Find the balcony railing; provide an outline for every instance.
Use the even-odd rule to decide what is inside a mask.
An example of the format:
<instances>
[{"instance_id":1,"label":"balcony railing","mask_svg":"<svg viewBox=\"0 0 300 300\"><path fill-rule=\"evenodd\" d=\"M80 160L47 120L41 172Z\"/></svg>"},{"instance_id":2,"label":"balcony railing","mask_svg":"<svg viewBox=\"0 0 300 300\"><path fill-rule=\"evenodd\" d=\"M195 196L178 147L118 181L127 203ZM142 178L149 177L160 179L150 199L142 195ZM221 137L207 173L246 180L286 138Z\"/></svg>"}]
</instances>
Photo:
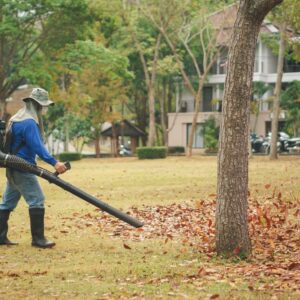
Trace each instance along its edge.
<instances>
[{"instance_id":1,"label":"balcony railing","mask_svg":"<svg viewBox=\"0 0 300 300\"><path fill-rule=\"evenodd\" d=\"M294 64L292 65L284 65L283 69L284 73L287 73L300 72L300 64Z\"/></svg>"}]
</instances>

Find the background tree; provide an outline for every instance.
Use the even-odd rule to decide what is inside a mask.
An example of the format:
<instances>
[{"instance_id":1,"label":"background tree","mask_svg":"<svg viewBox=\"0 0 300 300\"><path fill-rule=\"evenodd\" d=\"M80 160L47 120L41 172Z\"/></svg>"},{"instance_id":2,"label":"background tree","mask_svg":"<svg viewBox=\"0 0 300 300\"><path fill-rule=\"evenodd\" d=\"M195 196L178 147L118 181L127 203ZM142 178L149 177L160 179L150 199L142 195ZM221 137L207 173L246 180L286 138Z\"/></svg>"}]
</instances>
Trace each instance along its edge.
<instances>
[{"instance_id":1,"label":"background tree","mask_svg":"<svg viewBox=\"0 0 300 300\"><path fill-rule=\"evenodd\" d=\"M136 120L136 124L145 132L151 132L160 139L155 143L165 143L167 135L166 131L167 113L174 109L174 94L175 92L173 76L174 63L170 57L170 50L161 37L158 43L159 32L148 19L139 10L138 1L120 1L107 4L107 0L93 2L93 11L98 9L97 13L100 17L101 32L103 32L111 47L118 50L128 57L130 63L129 69L135 76L131 79L126 81L128 88L128 100L125 106ZM152 7L153 3L148 2L149 7ZM143 140L143 144L146 144L146 136Z\"/></svg>"},{"instance_id":2,"label":"background tree","mask_svg":"<svg viewBox=\"0 0 300 300\"><path fill-rule=\"evenodd\" d=\"M255 115L255 119L254 121L253 128L249 129L253 132L251 133L256 133L256 130L259 113L261 110L262 103L263 101L263 97L267 91L268 91L272 88L264 82L262 81L256 81L258 82L253 82L253 96L251 100L252 100L250 104L250 112Z\"/></svg>"},{"instance_id":3,"label":"background tree","mask_svg":"<svg viewBox=\"0 0 300 300\"><path fill-rule=\"evenodd\" d=\"M139 6L134 5L131 1L123 0L121 15L125 25L139 56L143 71L147 90L149 111L148 141L148 146L154 146L156 142L155 117L155 88L157 77L157 66L161 44L162 35L153 28L146 18L140 15L139 10Z\"/></svg>"},{"instance_id":4,"label":"background tree","mask_svg":"<svg viewBox=\"0 0 300 300\"><path fill-rule=\"evenodd\" d=\"M219 28L212 28L209 17L210 8L201 1L174 1L156 1L152 9L148 6L140 4L140 6L145 15L149 17L163 36L171 50L179 68L185 85L192 95L194 99L195 112L193 117L192 126L189 136L186 155L191 157L198 115L201 105L203 88L208 75L212 67L216 61L219 53L222 49L222 45L219 44L218 37L223 28L222 23Z\"/></svg>"},{"instance_id":5,"label":"background tree","mask_svg":"<svg viewBox=\"0 0 300 300\"><path fill-rule=\"evenodd\" d=\"M281 89L283 73L284 59L286 47L286 41L285 32L287 28L287 24L284 20L279 26L280 38L279 47L279 51L277 63L277 77L275 87L273 100L272 117L272 125L271 131L272 133L271 138L270 159L278 159L277 151L278 129L278 124L280 109L280 101Z\"/></svg>"},{"instance_id":6,"label":"background tree","mask_svg":"<svg viewBox=\"0 0 300 300\"><path fill-rule=\"evenodd\" d=\"M281 108L287 110L287 112L286 129L289 134L295 136L300 136L300 81L294 81L282 92L281 103Z\"/></svg>"},{"instance_id":7,"label":"background tree","mask_svg":"<svg viewBox=\"0 0 300 300\"><path fill-rule=\"evenodd\" d=\"M263 97L267 91L271 89L271 86L267 85L266 83L261 81L258 81L253 83L253 89L252 96L250 104L250 114L254 114L255 118L254 121L253 128L249 128L249 154L249 158L253 158L252 148L251 135L257 136L256 135L256 130L259 114L261 110L263 101Z\"/></svg>"},{"instance_id":8,"label":"background tree","mask_svg":"<svg viewBox=\"0 0 300 300\"><path fill-rule=\"evenodd\" d=\"M144 78L144 72L142 67L140 63L140 59L138 53L132 51L128 56L129 62L130 62L129 66L129 70L134 74L134 78L128 82L128 101L126 104L127 108L132 115L136 122L139 128L140 128L145 132L147 132L147 128L149 124L148 117L149 117L148 112L149 110L147 89ZM142 144L145 146L147 143L147 137L146 135L142 137Z\"/></svg>"},{"instance_id":9,"label":"background tree","mask_svg":"<svg viewBox=\"0 0 300 300\"><path fill-rule=\"evenodd\" d=\"M254 66L256 42L262 22L269 11L283 1L281 0L241 0L239 6L230 45L224 95L222 109L222 115L219 145L218 166L217 206L216 215L216 247L218 255L239 255L247 258L251 253L251 244L248 229L247 213L248 179L248 150L249 130L250 102L252 90L252 82Z\"/></svg>"},{"instance_id":10,"label":"background tree","mask_svg":"<svg viewBox=\"0 0 300 300\"><path fill-rule=\"evenodd\" d=\"M176 110L176 105L175 101L176 93L176 85L178 84L177 79L180 74L179 67L174 58L171 54L167 45L164 45L161 50L161 52L165 52L162 58L158 62L157 68L158 80L157 90L159 109L158 108L159 114L160 124L162 135L162 145L168 146L168 134L173 127L174 126L177 114L176 115L174 119L173 124L168 125L168 112L172 112ZM179 112L180 108L180 103L178 103L177 113Z\"/></svg>"},{"instance_id":11,"label":"background tree","mask_svg":"<svg viewBox=\"0 0 300 300\"><path fill-rule=\"evenodd\" d=\"M64 107L62 103L59 102L54 105L49 107L47 113L43 118L44 122L45 134L46 142L48 145L49 149L52 154L58 153L59 149L55 149L54 146L56 140L62 141L64 137L63 133L61 131L61 126L57 126L58 121L63 119L64 113ZM52 143L50 143L50 136L52 136ZM57 147L59 146L58 144Z\"/></svg>"},{"instance_id":12,"label":"background tree","mask_svg":"<svg viewBox=\"0 0 300 300\"><path fill-rule=\"evenodd\" d=\"M59 101L53 106L49 107L47 114L44 117L44 121L47 143L50 150L52 154L56 154L61 151L60 147L61 141L65 142L65 110L63 101ZM69 139L72 143L75 148L76 152L82 153L83 146L91 141L93 137L91 128L93 127L89 118L82 114L75 114L74 112L68 113L69 125Z\"/></svg>"},{"instance_id":13,"label":"background tree","mask_svg":"<svg viewBox=\"0 0 300 300\"><path fill-rule=\"evenodd\" d=\"M155 109L156 67L160 45L157 32L145 17L139 13L135 1L122 0L113 2L104 0L92 1L92 6L94 11L96 10L99 17L101 30L105 37L109 42L109 46L121 52L128 57L130 64L129 69L135 74L134 78L126 81L128 88L128 99L126 106L135 118L138 126L144 131L149 133L149 142L154 144L156 139L155 124ZM148 138L146 136L142 141L145 145Z\"/></svg>"},{"instance_id":14,"label":"background tree","mask_svg":"<svg viewBox=\"0 0 300 300\"><path fill-rule=\"evenodd\" d=\"M108 103L110 100L112 105L116 93L120 93L119 102L122 98L122 91L118 89L116 82L119 79L124 79L133 75L127 71L128 63L127 58L110 49L106 48L101 38L94 41L90 40L82 41L78 41L71 46L67 46L57 61L59 67L57 68L58 76L61 80L52 92L55 98L61 100L64 105L64 120L63 125L65 129L64 142L65 140L65 151L69 151L67 147L71 139L70 134L72 114L81 115L87 114L91 121L94 135L96 139L96 155L100 156L99 141L104 110L111 104ZM102 98L105 98L105 103L102 107L98 102L101 93L103 93ZM110 99L107 97L109 89L112 95ZM96 124L96 120L100 121ZM95 96L96 92L98 96Z\"/></svg>"},{"instance_id":15,"label":"background tree","mask_svg":"<svg viewBox=\"0 0 300 300\"><path fill-rule=\"evenodd\" d=\"M218 143L219 129L216 124L216 121L214 117L210 117L209 119L204 122L204 145L207 152L217 152L218 148Z\"/></svg>"},{"instance_id":16,"label":"background tree","mask_svg":"<svg viewBox=\"0 0 300 300\"><path fill-rule=\"evenodd\" d=\"M4 116L6 109L6 99L22 84L26 83L29 78L33 84L42 78L47 81L47 75L40 66L47 63L50 65L49 58L44 55L46 48L49 55L50 49L57 51L69 43L73 43L77 39L83 38L86 26L91 20L86 2L81 0L67 1L59 0L47 1L25 0L14 1L6 0L1 0L0 11L0 117Z\"/></svg>"},{"instance_id":17,"label":"background tree","mask_svg":"<svg viewBox=\"0 0 300 300\"><path fill-rule=\"evenodd\" d=\"M96 157L100 157L100 140L102 124L106 121L113 124L117 121L121 121L123 119L122 108L127 99L126 93L127 91L122 78L117 76L111 69L109 72L103 68L103 64L100 64L87 69L80 75L80 84L82 85L82 89L86 94L86 100L82 107L85 114L89 118L92 127L93 139L95 142L95 149ZM117 141L113 138L113 143L114 155L117 155L118 146Z\"/></svg>"},{"instance_id":18,"label":"background tree","mask_svg":"<svg viewBox=\"0 0 300 300\"><path fill-rule=\"evenodd\" d=\"M280 109L280 98L282 86L282 82L284 62L286 54L286 49L290 47L288 47L288 43L289 35L287 31L288 27L292 27L297 28L296 30L300 29L299 13L297 11L300 2L293 0L285 0L283 4L273 10L272 15L273 20L277 25L279 29L279 46L277 66L277 77L275 87L273 100L272 129L270 159L278 159L277 151L278 129L278 124Z\"/></svg>"},{"instance_id":19,"label":"background tree","mask_svg":"<svg viewBox=\"0 0 300 300\"><path fill-rule=\"evenodd\" d=\"M74 115L73 114L70 124L70 140L71 140L76 152L81 153L82 153L84 145L88 144L92 139L93 141L92 129L91 131L92 125L90 119L87 118L82 116Z\"/></svg>"}]
</instances>

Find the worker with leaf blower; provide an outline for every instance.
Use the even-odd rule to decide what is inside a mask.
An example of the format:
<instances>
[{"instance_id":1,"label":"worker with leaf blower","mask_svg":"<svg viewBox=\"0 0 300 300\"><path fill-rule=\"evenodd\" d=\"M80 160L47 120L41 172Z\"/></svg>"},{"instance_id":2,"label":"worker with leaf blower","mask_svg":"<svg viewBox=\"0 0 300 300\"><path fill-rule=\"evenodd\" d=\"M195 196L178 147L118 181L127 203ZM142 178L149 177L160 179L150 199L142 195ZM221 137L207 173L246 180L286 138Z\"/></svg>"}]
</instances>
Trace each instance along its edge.
<instances>
[{"instance_id":1,"label":"worker with leaf blower","mask_svg":"<svg viewBox=\"0 0 300 300\"><path fill-rule=\"evenodd\" d=\"M6 152L17 156L32 164L36 164L36 154L43 160L54 167L57 173L61 174L65 172L67 168L64 163L56 160L47 150L44 145L43 139L44 133L42 115L50 105L55 104L49 98L47 91L41 88L33 88L30 95L23 99L25 106L21 109L9 120L5 135L5 144ZM49 248L54 247L55 243L46 239L44 235L44 219L45 211L44 204L45 198L36 176L28 172L7 168L6 170L7 182L5 191L3 195L3 200L0 206L0 245L12 245L17 244L10 241L7 236L8 228L8 221L11 211L14 210L23 195L29 207L29 211L32 240L32 246L43 248Z\"/></svg>"}]
</instances>

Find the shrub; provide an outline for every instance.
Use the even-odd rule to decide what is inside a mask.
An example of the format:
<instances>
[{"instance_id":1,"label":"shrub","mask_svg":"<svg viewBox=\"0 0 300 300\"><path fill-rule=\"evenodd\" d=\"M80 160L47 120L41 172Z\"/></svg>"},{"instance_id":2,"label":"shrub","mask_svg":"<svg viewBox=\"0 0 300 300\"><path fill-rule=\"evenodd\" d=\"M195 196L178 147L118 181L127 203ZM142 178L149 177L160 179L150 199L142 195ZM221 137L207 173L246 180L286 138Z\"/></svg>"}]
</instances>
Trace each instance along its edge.
<instances>
[{"instance_id":1,"label":"shrub","mask_svg":"<svg viewBox=\"0 0 300 300\"><path fill-rule=\"evenodd\" d=\"M215 119L213 117L206 120L206 122L204 124L204 145L206 149L206 151L211 152L216 152L218 149L218 141L219 129L217 128Z\"/></svg>"},{"instance_id":2,"label":"shrub","mask_svg":"<svg viewBox=\"0 0 300 300\"><path fill-rule=\"evenodd\" d=\"M141 147L137 148L137 155L139 159L153 159L162 158L166 158L167 154L167 148L165 147Z\"/></svg>"},{"instance_id":3,"label":"shrub","mask_svg":"<svg viewBox=\"0 0 300 300\"><path fill-rule=\"evenodd\" d=\"M177 153L185 153L185 147L181 146L172 146L168 147L168 153L172 154Z\"/></svg>"},{"instance_id":4,"label":"shrub","mask_svg":"<svg viewBox=\"0 0 300 300\"><path fill-rule=\"evenodd\" d=\"M59 154L59 160L62 161L73 161L80 160L81 158L81 154L77 152L64 152Z\"/></svg>"}]
</instances>

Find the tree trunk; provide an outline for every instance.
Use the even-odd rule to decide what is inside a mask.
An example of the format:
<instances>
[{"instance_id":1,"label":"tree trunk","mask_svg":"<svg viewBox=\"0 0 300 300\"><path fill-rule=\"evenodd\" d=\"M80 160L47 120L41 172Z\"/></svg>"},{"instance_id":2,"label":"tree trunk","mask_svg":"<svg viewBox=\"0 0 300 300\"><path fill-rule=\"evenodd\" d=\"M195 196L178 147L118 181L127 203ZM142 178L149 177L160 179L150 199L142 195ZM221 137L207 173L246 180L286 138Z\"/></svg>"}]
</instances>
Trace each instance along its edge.
<instances>
[{"instance_id":1,"label":"tree trunk","mask_svg":"<svg viewBox=\"0 0 300 300\"><path fill-rule=\"evenodd\" d=\"M253 156L252 150L251 137L250 135L251 133L249 129L248 140L248 158L252 158Z\"/></svg>"},{"instance_id":2,"label":"tree trunk","mask_svg":"<svg viewBox=\"0 0 300 300\"><path fill-rule=\"evenodd\" d=\"M280 27L280 43L278 59L277 70L277 77L276 81L274 97L273 106L273 111L272 126L271 130L272 134L271 139L271 143L270 160L274 160L278 158L277 152L278 130L278 124L280 108L280 101L281 87L283 74L283 70L285 51L286 46L285 35L286 25L284 22Z\"/></svg>"},{"instance_id":3,"label":"tree trunk","mask_svg":"<svg viewBox=\"0 0 300 300\"><path fill-rule=\"evenodd\" d=\"M167 117L165 110L166 103L167 97L167 83L165 79L162 82L162 93L160 99L159 97L160 109L160 117L162 132L163 139L162 144L166 146L168 146L168 137L166 121Z\"/></svg>"},{"instance_id":4,"label":"tree trunk","mask_svg":"<svg viewBox=\"0 0 300 300\"><path fill-rule=\"evenodd\" d=\"M95 128L95 152L96 158L100 158L100 130L97 128Z\"/></svg>"},{"instance_id":5,"label":"tree trunk","mask_svg":"<svg viewBox=\"0 0 300 300\"><path fill-rule=\"evenodd\" d=\"M261 104L262 100L260 99L258 99L257 102L257 108L255 112L255 118L252 132L255 133L256 133L256 131L258 120L259 115L261 108Z\"/></svg>"},{"instance_id":6,"label":"tree trunk","mask_svg":"<svg viewBox=\"0 0 300 300\"><path fill-rule=\"evenodd\" d=\"M115 125L112 121L112 141L111 139L112 143L112 153L113 157L118 157L118 151L119 147L118 142L118 137L116 131Z\"/></svg>"},{"instance_id":7,"label":"tree trunk","mask_svg":"<svg viewBox=\"0 0 300 300\"><path fill-rule=\"evenodd\" d=\"M6 111L6 103L1 97L0 102L0 119L4 120L5 119Z\"/></svg>"},{"instance_id":8,"label":"tree trunk","mask_svg":"<svg viewBox=\"0 0 300 300\"><path fill-rule=\"evenodd\" d=\"M134 105L134 113L136 114L137 122L138 127L142 129L143 132L146 132L147 122L147 103L148 105L147 96L142 92L144 91L135 91L133 95ZM141 137L143 147L144 146L145 146L147 142L147 136L145 135Z\"/></svg>"},{"instance_id":9,"label":"tree trunk","mask_svg":"<svg viewBox=\"0 0 300 300\"><path fill-rule=\"evenodd\" d=\"M172 81L170 79L168 82L168 92L167 99L168 113L171 112L172 112L172 107L173 91L174 85Z\"/></svg>"},{"instance_id":10,"label":"tree trunk","mask_svg":"<svg viewBox=\"0 0 300 300\"><path fill-rule=\"evenodd\" d=\"M195 134L197 122L198 115L200 110L200 106L202 101L202 92L204 84L205 76L206 75L204 75L199 78L198 89L195 99L195 111L193 117L191 132L190 132L188 140L188 145L187 149L186 154L187 157L191 157L192 155L193 142Z\"/></svg>"},{"instance_id":11,"label":"tree trunk","mask_svg":"<svg viewBox=\"0 0 300 300\"><path fill-rule=\"evenodd\" d=\"M69 152L69 118L69 114L67 111L65 114L66 118L65 119L64 133L65 135L64 148L64 152ZM63 92L65 92L67 91L66 74L64 73L61 78L61 88Z\"/></svg>"},{"instance_id":12,"label":"tree trunk","mask_svg":"<svg viewBox=\"0 0 300 300\"><path fill-rule=\"evenodd\" d=\"M69 152L69 145L70 141L69 134L69 118L68 113L65 121L65 128L64 126L65 131L65 135L64 148L64 152Z\"/></svg>"},{"instance_id":13,"label":"tree trunk","mask_svg":"<svg viewBox=\"0 0 300 300\"><path fill-rule=\"evenodd\" d=\"M250 106L256 43L261 24L265 16L275 5L279 4L283 0L241 0L234 27L229 51L228 70L226 77L222 113L221 127L219 144L218 165L217 205L216 214L216 250L219 255L238 255L241 257L248 257L251 253L251 243L248 230L247 214L248 174L248 150Z\"/></svg>"},{"instance_id":14,"label":"tree trunk","mask_svg":"<svg viewBox=\"0 0 300 300\"><path fill-rule=\"evenodd\" d=\"M155 146L156 141L156 137L155 118L155 92L156 72L157 64L162 35L160 33L157 38L156 43L154 54L153 63L151 73L149 77L148 75L147 83L149 99L149 129L148 142L148 146ZM146 68L144 72L147 72Z\"/></svg>"},{"instance_id":15,"label":"tree trunk","mask_svg":"<svg viewBox=\"0 0 300 300\"><path fill-rule=\"evenodd\" d=\"M153 87L152 85L148 87L148 92L149 110L149 123L148 142L148 146L154 146L156 141L155 121L155 104L154 85Z\"/></svg>"}]
</instances>

